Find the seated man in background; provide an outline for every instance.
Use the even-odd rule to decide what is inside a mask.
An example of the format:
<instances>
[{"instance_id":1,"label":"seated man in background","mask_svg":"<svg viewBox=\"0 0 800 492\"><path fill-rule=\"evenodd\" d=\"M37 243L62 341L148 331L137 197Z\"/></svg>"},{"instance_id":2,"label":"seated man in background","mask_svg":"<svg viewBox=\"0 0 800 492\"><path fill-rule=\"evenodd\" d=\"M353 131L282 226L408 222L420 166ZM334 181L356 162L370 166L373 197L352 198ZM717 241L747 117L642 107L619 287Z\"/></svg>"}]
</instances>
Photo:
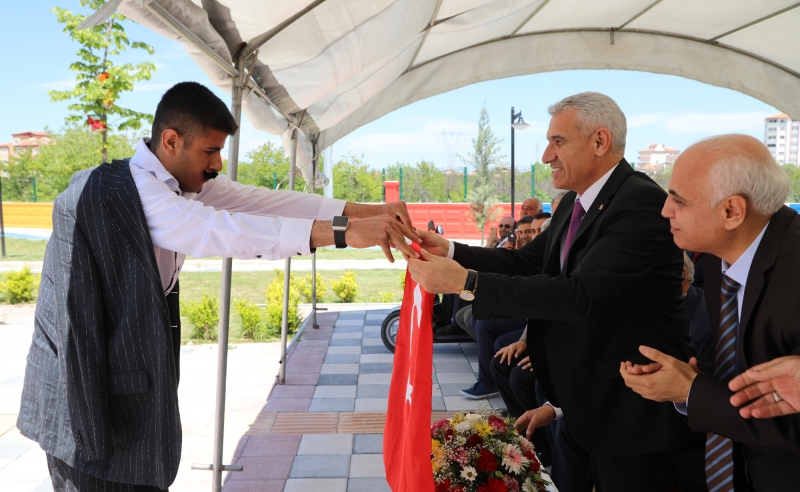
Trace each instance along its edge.
<instances>
[{"instance_id":1,"label":"seated man in background","mask_svg":"<svg viewBox=\"0 0 800 492\"><path fill-rule=\"evenodd\" d=\"M566 194L566 191L560 191L552 198L551 205L551 211L550 213L554 215L559 204Z\"/></svg>"},{"instance_id":2,"label":"seated man in background","mask_svg":"<svg viewBox=\"0 0 800 492\"><path fill-rule=\"evenodd\" d=\"M531 240L543 232L547 227L543 227L546 221L551 218L552 214L550 213L545 212L537 214L533 217L532 228L533 232Z\"/></svg>"},{"instance_id":3,"label":"seated man in background","mask_svg":"<svg viewBox=\"0 0 800 492\"><path fill-rule=\"evenodd\" d=\"M505 216L499 221L497 229L498 233L497 237L490 235L485 246L488 248L502 247L507 241L508 235L514 228L515 223L514 219L509 216Z\"/></svg>"},{"instance_id":4,"label":"seated man in background","mask_svg":"<svg viewBox=\"0 0 800 492\"><path fill-rule=\"evenodd\" d=\"M524 199L521 205L521 217L533 216L543 211L543 205L542 201L538 198L534 197Z\"/></svg>"}]
</instances>

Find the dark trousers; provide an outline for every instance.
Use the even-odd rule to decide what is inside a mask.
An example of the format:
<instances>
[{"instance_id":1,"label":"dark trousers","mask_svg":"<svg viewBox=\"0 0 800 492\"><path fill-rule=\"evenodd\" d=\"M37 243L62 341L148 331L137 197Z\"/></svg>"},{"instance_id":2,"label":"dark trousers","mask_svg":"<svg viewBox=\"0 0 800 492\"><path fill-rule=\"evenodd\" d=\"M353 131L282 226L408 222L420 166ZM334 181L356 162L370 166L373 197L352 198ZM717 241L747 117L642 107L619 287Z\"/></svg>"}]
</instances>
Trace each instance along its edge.
<instances>
[{"instance_id":1,"label":"dark trousers","mask_svg":"<svg viewBox=\"0 0 800 492\"><path fill-rule=\"evenodd\" d=\"M71 467L64 462L56 458L49 454L46 454L48 467L54 492L160 492L160 489L154 486L137 485L112 482L97 478L79 471Z\"/></svg>"},{"instance_id":2,"label":"dark trousers","mask_svg":"<svg viewBox=\"0 0 800 492\"><path fill-rule=\"evenodd\" d=\"M676 449L643 454L603 458L592 456L572 437L567 424L567 417L558 420L552 472L553 481L560 492L591 492L594 483L596 492L637 492L641 491L664 492L672 491L680 450Z\"/></svg>"},{"instance_id":3,"label":"dark trousers","mask_svg":"<svg viewBox=\"0 0 800 492\"><path fill-rule=\"evenodd\" d=\"M478 381L489 387L497 387L491 373L491 362L494 356L499 349L512 343L518 341L527 322L526 320L490 321L478 320L474 325L475 333L477 338L479 371L478 376Z\"/></svg>"}]
</instances>

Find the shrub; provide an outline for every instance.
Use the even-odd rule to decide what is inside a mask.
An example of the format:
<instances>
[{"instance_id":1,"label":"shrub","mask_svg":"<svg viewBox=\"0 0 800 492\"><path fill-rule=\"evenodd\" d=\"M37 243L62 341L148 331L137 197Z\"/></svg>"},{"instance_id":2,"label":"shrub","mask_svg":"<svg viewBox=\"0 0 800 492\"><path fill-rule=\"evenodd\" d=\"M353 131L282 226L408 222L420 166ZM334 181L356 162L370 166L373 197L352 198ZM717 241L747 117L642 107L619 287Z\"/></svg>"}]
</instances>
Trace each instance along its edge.
<instances>
[{"instance_id":1,"label":"shrub","mask_svg":"<svg viewBox=\"0 0 800 492\"><path fill-rule=\"evenodd\" d=\"M30 302L34 300L36 290L38 286L38 275L32 274L30 268L26 266L19 271L6 273L5 280L2 284L2 291L5 295L6 301L11 304Z\"/></svg>"},{"instance_id":2,"label":"shrub","mask_svg":"<svg viewBox=\"0 0 800 492\"><path fill-rule=\"evenodd\" d=\"M302 295L306 303L313 303L312 294L312 288L311 275L296 278L296 284L298 290ZM326 293L327 288L321 277L320 272L316 274L317 284L316 289L317 299L319 303ZM291 280L295 281L293 277Z\"/></svg>"},{"instance_id":3,"label":"shrub","mask_svg":"<svg viewBox=\"0 0 800 492\"><path fill-rule=\"evenodd\" d=\"M255 340L261 339L266 335L264 327L264 317L262 309L255 304L245 299L234 300L235 308L242 321L242 337Z\"/></svg>"},{"instance_id":4,"label":"shrub","mask_svg":"<svg viewBox=\"0 0 800 492\"><path fill-rule=\"evenodd\" d=\"M332 289L338 298L343 302L353 302L358 294L358 287L356 279L356 273L352 270L347 270L339 281L331 281L331 285Z\"/></svg>"},{"instance_id":5,"label":"shrub","mask_svg":"<svg viewBox=\"0 0 800 492\"><path fill-rule=\"evenodd\" d=\"M183 313L194 328L191 338L196 339L212 341L217 340L219 320L219 299L215 296L205 293L199 301L190 301L183 303L182 310Z\"/></svg>"},{"instance_id":6,"label":"shrub","mask_svg":"<svg viewBox=\"0 0 800 492\"><path fill-rule=\"evenodd\" d=\"M269 337L277 337L281 335L282 323L284 291L284 272L279 270L275 270L276 275L267 288L266 297L265 322L266 334ZM293 284L293 275L290 275L289 305L288 314L288 329L289 335L293 334L299 327L302 320L298 312L297 307L300 296L295 281Z\"/></svg>"},{"instance_id":7,"label":"shrub","mask_svg":"<svg viewBox=\"0 0 800 492\"><path fill-rule=\"evenodd\" d=\"M378 295L379 302L384 303L390 303L393 301L393 297L394 297L392 292L379 292Z\"/></svg>"},{"instance_id":8,"label":"shrub","mask_svg":"<svg viewBox=\"0 0 800 492\"><path fill-rule=\"evenodd\" d=\"M406 275L406 271L402 271L401 274L400 278L400 282L401 290L404 291L405 289Z\"/></svg>"}]
</instances>

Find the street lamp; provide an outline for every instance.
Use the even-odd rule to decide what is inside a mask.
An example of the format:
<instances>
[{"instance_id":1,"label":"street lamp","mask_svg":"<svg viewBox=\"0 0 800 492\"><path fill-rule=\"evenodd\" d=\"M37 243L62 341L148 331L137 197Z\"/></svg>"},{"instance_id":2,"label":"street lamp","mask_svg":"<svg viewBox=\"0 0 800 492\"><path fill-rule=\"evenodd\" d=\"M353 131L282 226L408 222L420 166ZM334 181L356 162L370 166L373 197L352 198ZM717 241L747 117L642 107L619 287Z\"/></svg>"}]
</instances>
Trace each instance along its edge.
<instances>
[{"instance_id":1,"label":"street lamp","mask_svg":"<svg viewBox=\"0 0 800 492\"><path fill-rule=\"evenodd\" d=\"M515 130L523 131L527 129L530 125L523 121L521 110L519 113L515 113L513 106L511 109L511 216L513 220L515 217L514 207L515 191L515 184L514 180L515 176L514 157L514 144Z\"/></svg>"}]
</instances>

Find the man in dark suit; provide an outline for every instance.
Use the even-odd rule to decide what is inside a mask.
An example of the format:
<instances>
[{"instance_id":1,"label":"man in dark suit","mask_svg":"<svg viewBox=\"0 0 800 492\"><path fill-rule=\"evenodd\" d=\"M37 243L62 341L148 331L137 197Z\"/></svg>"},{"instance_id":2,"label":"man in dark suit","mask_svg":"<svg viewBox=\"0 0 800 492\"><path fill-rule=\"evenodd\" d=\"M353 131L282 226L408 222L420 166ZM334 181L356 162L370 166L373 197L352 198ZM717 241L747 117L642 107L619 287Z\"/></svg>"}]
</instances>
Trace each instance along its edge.
<instances>
[{"instance_id":1,"label":"man in dark suit","mask_svg":"<svg viewBox=\"0 0 800 492\"><path fill-rule=\"evenodd\" d=\"M216 176L222 167L221 150L228 135L237 132L237 125L225 105L205 87L195 83L181 83L168 90L158 105L153 124L154 139L141 140L133 157L77 173L54 203L52 237L46 249L33 334L17 426L23 435L39 443L46 455L55 491L131 492L166 489L175 479L181 454L181 427L178 406L180 335L177 280L185 255L276 257L334 243L336 234L325 214L359 216L336 241L359 247L380 244L388 254L391 245L406 249L405 237L416 238L396 217L408 219L404 204L367 205L351 204L302 193L259 189L235 183L224 175Z\"/></svg>"},{"instance_id":2,"label":"man in dark suit","mask_svg":"<svg viewBox=\"0 0 800 492\"><path fill-rule=\"evenodd\" d=\"M687 413L690 426L696 431L707 432L705 473L709 491L780 491L797 490L800 477L800 415L791 415L768 420L744 419L729 401L732 395L727 382L749 367L782 356L800 354L800 283L800 216L783 204L789 191L789 180L764 145L753 137L742 135L724 135L703 140L687 149L675 163L670 183L670 194L662 213L669 219L676 244L683 248L707 253L705 279L707 307L714 335L715 357L713 372L700 374L694 360L686 364L649 347L642 347L640 351L656 363L645 366L624 363L619 369L629 387L649 400L674 402L679 409ZM774 403L780 402L781 395L774 393Z\"/></svg>"},{"instance_id":3,"label":"man in dark suit","mask_svg":"<svg viewBox=\"0 0 800 492\"><path fill-rule=\"evenodd\" d=\"M549 404L525 413L519 422L532 428L549 424L562 412L572 446L591 460L596 478L604 490L617 491L667 490L671 484L681 442L679 417L670 405L634 399L619 375L619 363L631 357L645 361L636 349L646 340L683 361L691 349L681 290L682 253L671 240L668 224L659 214L667 194L645 175L634 171L624 159L626 119L615 102L603 94L585 93L566 98L548 109L552 116L547 135L549 143L542 157L553 168L553 187L568 190L548 229L520 250L472 248L429 235L421 235L426 253L421 260L409 259L409 268L414 279L431 292L460 292L462 296L474 297L473 316L479 319L528 319L528 351L535 373ZM560 490L572 490L569 476L559 475L558 449L554 450L553 479ZM519 299L537 299L526 304Z\"/></svg>"}]
</instances>

